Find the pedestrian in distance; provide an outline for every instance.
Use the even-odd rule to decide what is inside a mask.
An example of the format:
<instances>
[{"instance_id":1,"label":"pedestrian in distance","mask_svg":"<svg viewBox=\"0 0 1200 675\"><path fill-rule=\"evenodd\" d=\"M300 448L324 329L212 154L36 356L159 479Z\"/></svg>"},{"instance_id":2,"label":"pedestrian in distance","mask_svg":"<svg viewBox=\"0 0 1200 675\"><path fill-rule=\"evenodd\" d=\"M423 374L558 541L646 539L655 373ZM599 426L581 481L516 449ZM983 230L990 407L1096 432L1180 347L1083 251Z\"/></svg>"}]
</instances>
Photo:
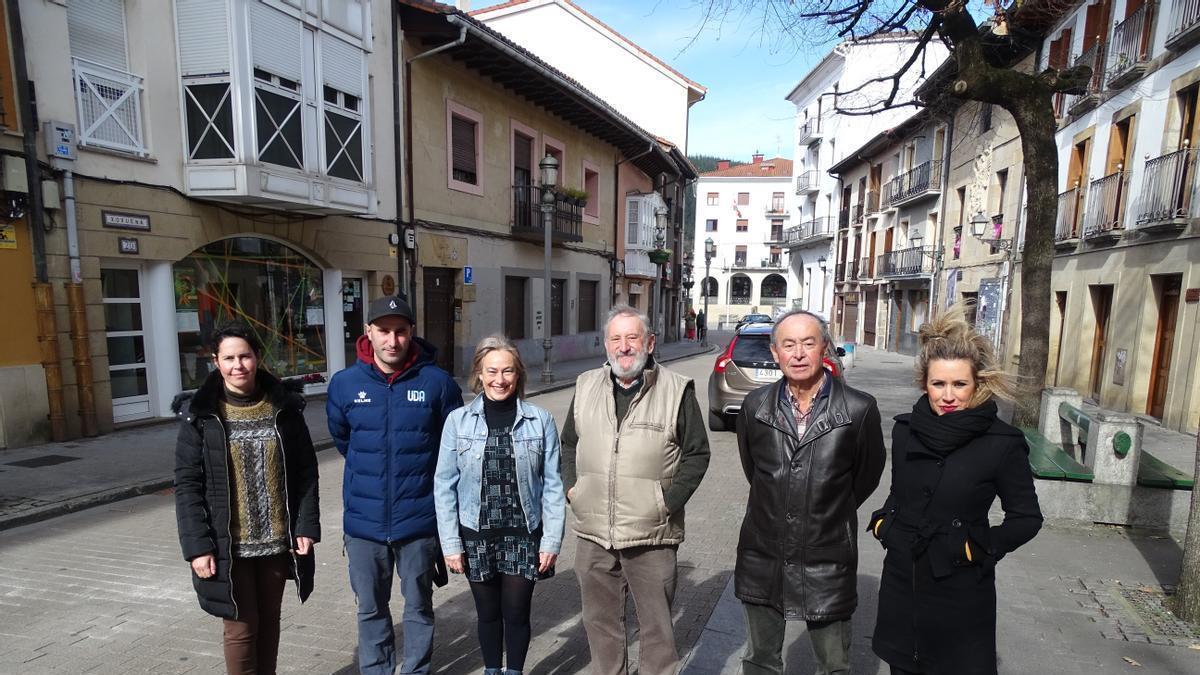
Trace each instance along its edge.
<instances>
[{"instance_id":1,"label":"pedestrian in distance","mask_svg":"<svg viewBox=\"0 0 1200 675\"><path fill-rule=\"evenodd\" d=\"M193 583L202 609L223 619L223 650L228 674L275 673L279 646L281 607L287 578L295 581L300 602L304 602L313 590L315 565L314 546L320 539L317 460L303 413L306 401L298 391L259 367L263 349L258 337L245 325L234 323L217 328L211 346L215 368L196 392L177 395L172 408L181 421L176 446L175 493L179 538L184 558L190 562Z\"/></svg>"},{"instance_id":2,"label":"pedestrian in distance","mask_svg":"<svg viewBox=\"0 0 1200 675\"><path fill-rule=\"evenodd\" d=\"M470 404L451 413L443 430L434 487L441 547L449 572L466 574L477 609L479 638L486 675L521 675L531 638L531 604L535 582L553 575L564 531L565 499L560 471L559 435L552 415L523 399L527 372L515 344L499 334L482 339L475 351L470 375L471 389L478 395Z\"/></svg>"},{"instance_id":3,"label":"pedestrian in distance","mask_svg":"<svg viewBox=\"0 0 1200 675\"><path fill-rule=\"evenodd\" d=\"M696 323L697 321L697 334L700 341L702 342L706 339L707 331L707 316L703 309L697 312Z\"/></svg>"},{"instance_id":4,"label":"pedestrian in distance","mask_svg":"<svg viewBox=\"0 0 1200 675\"><path fill-rule=\"evenodd\" d=\"M434 582L445 584L433 492L438 449L446 417L462 405L461 390L452 377L436 365L434 346L413 334L415 319L410 305L398 296L383 296L370 303L364 335L357 340L358 361L333 376L329 385L326 409L330 434L345 459L343 485L343 528L350 583L357 602L358 640L358 667L364 675L392 675L396 668L395 639L390 608L393 574L400 578L404 607L402 620L404 639L401 673L431 673L434 618L432 595Z\"/></svg>"},{"instance_id":5,"label":"pedestrian in distance","mask_svg":"<svg viewBox=\"0 0 1200 675\"><path fill-rule=\"evenodd\" d=\"M739 456L751 489L739 540L735 570L735 594L743 603L748 629L748 642L743 659L743 673L784 673L782 653L787 620L805 620L820 675L849 674L851 618L857 604L857 570L856 511L878 486L885 461L880 415L874 397L851 387L825 367L825 359L832 357L832 340L825 322L813 313L796 310L783 315L772 327L770 349L784 377L747 395L736 421Z\"/></svg>"},{"instance_id":6,"label":"pedestrian in distance","mask_svg":"<svg viewBox=\"0 0 1200 675\"><path fill-rule=\"evenodd\" d=\"M1043 522L1028 460L1028 447L1021 431L997 418L996 397L1012 400L1015 388L996 360L989 337L977 333L965 318L964 307L960 304L920 328L916 380L925 391L910 412L897 416L892 435L892 485L884 507L872 514L868 528L887 550L880 585L878 614L873 641L874 652L898 675L913 673L968 675L984 675L997 673L995 563L1034 537ZM1004 512L1003 524L990 527L988 513L997 496Z\"/></svg>"},{"instance_id":7,"label":"pedestrian in distance","mask_svg":"<svg viewBox=\"0 0 1200 675\"><path fill-rule=\"evenodd\" d=\"M588 637L592 674L617 675L629 672L624 608L627 594L632 594L637 613L640 641L639 672L645 675L675 674L679 664L670 614L677 583L677 550L685 535L684 508L707 471L710 452L702 415L691 380L654 362L655 336L651 333L648 318L625 304L610 309L605 326L607 364L578 376L575 393L562 433L564 483L572 486L568 492L572 526L577 536L575 569L581 589L583 622Z\"/></svg>"}]
</instances>

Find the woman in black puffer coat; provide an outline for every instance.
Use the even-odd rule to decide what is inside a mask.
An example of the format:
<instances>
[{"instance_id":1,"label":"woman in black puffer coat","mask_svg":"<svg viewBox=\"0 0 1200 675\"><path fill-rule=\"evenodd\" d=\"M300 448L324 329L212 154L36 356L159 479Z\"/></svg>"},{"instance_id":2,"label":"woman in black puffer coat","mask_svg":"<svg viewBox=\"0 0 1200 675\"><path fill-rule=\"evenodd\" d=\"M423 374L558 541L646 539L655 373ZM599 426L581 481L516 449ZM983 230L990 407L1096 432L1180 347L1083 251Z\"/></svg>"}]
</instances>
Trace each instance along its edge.
<instances>
[{"instance_id":1,"label":"woman in black puffer coat","mask_svg":"<svg viewBox=\"0 0 1200 675\"><path fill-rule=\"evenodd\" d=\"M179 537L184 558L190 562L193 582L202 609L224 620L224 653L228 673L274 673L277 659L282 598L287 578L295 579L301 603L311 594L315 569L314 545L320 538L317 461L303 413L305 398L257 365L262 346L246 326L235 324L219 328L212 344L216 369L195 393L177 396L173 408L181 421L176 450L175 491Z\"/></svg>"},{"instance_id":2,"label":"woman in black puffer coat","mask_svg":"<svg viewBox=\"0 0 1200 675\"><path fill-rule=\"evenodd\" d=\"M998 419L995 396L1012 397L1012 386L995 360L989 339L975 332L964 317L964 307L958 306L921 328L917 380L926 393L915 404L912 413L896 416L892 444L892 486L885 505L871 516L868 527L887 549L881 580L877 621L873 638L873 651L891 666L892 675L916 674L991 675L997 673L995 563L1034 537L1043 521L1028 461L1028 448L1021 431ZM998 496L1005 515L1002 524L991 526L987 513Z\"/></svg>"}]
</instances>

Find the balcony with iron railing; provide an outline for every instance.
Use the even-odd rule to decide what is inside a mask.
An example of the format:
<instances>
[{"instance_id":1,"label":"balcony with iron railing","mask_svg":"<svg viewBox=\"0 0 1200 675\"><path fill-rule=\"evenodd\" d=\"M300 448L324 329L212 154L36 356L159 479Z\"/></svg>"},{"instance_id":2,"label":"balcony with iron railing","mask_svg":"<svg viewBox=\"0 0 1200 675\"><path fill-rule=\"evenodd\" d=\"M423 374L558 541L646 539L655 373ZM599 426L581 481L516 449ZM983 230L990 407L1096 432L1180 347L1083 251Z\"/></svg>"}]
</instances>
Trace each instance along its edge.
<instances>
[{"instance_id":1,"label":"balcony with iron railing","mask_svg":"<svg viewBox=\"0 0 1200 675\"><path fill-rule=\"evenodd\" d=\"M1079 115L1095 107L1099 101L1099 94L1103 85L1104 77L1104 54L1103 43L1097 40L1092 46L1076 57L1072 63L1073 67L1087 66L1092 68L1092 76L1088 83L1084 93L1075 95L1068 95L1064 103L1066 111L1073 115Z\"/></svg>"},{"instance_id":2,"label":"balcony with iron railing","mask_svg":"<svg viewBox=\"0 0 1200 675\"><path fill-rule=\"evenodd\" d=\"M859 260L856 258L852 258L848 263L846 278L847 281L851 281L858 278L859 264Z\"/></svg>"},{"instance_id":3,"label":"balcony with iron railing","mask_svg":"<svg viewBox=\"0 0 1200 675\"><path fill-rule=\"evenodd\" d=\"M873 278L873 259L869 256L864 256L859 260L858 267L858 273L856 276L857 279L869 279Z\"/></svg>"},{"instance_id":4,"label":"balcony with iron railing","mask_svg":"<svg viewBox=\"0 0 1200 675\"><path fill-rule=\"evenodd\" d=\"M1180 229L1185 226L1189 217L1193 216L1194 194L1196 190L1196 150L1186 147L1146 162L1143 183L1136 220L1139 229L1148 231Z\"/></svg>"},{"instance_id":5,"label":"balcony with iron railing","mask_svg":"<svg viewBox=\"0 0 1200 675\"><path fill-rule=\"evenodd\" d=\"M892 208L901 206L929 196L935 196L940 193L942 160L931 160L893 178L885 185L883 201L886 208Z\"/></svg>"},{"instance_id":6,"label":"balcony with iron railing","mask_svg":"<svg viewBox=\"0 0 1200 675\"><path fill-rule=\"evenodd\" d=\"M1175 0L1170 15L1168 33L1165 45L1167 49L1174 51L1182 51L1200 40L1200 0Z\"/></svg>"},{"instance_id":7,"label":"balcony with iron railing","mask_svg":"<svg viewBox=\"0 0 1200 675\"><path fill-rule=\"evenodd\" d=\"M1106 86L1111 89L1119 89L1139 79L1145 71L1149 60L1152 33L1153 3L1146 3L1115 26L1110 47L1109 67L1106 76Z\"/></svg>"},{"instance_id":8,"label":"balcony with iron railing","mask_svg":"<svg viewBox=\"0 0 1200 675\"><path fill-rule=\"evenodd\" d=\"M768 204L765 208L764 213L765 217L778 219L783 218L789 218L791 214L790 213L782 202Z\"/></svg>"},{"instance_id":9,"label":"balcony with iron railing","mask_svg":"<svg viewBox=\"0 0 1200 675\"><path fill-rule=\"evenodd\" d=\"M764 243L771 244L778 244L783 243L785 236L785 231L781 223L779 226L773 225L770 228L769 235Z\"/></svg>"},{"instance_id":10,"label":"balcony with iron railing","mask_svg":"<svg viewBox=\"0 0 1200 675\"><path fill-rule=\"evenodd\" d=\"M847 204L839 209L838 223L839 229L848 229L850 222L850 208Z\"/></svg>"},{"instance_id":11,"label":"balcony with iron railing","mask_svg":"<svg viewBox=\"0 0 1200 675\"><path fill-rule=\"evenodd\" d=\"M932 247L917 246L885 253L877 257L877 266L878 276L886 278L926 276L933 274L934 251Z\"/></svg>"},{"instance_id":12,"label":"balcony with iron railing","mask_svg":"<svg viewBox=\"0 0 1200 675\"><path fill-rule=\"evenodd\" d=\"M808 120L798 128L797 135L797 143L800 145L810 145L820 141L823 135L823 131L820 117Z\"/></svg>"},{"instance_id":13,"label":"balcony with iron railing","mask_svg":"<svg viewBox=\"0 0 1200 675\"><path fill-rule=\"evenodd\" d=\"M1057 200L1057 215L1055 235L1055 244L1070 245L1079 240L1079 228L1081 212L1080 206L1085 190L1076 184L1076 187L1059 194Z\"/></svg>"},{"instance_id":14,"label":"balcony with iron railing","mask_svg":"<svg viewBox=\"0 0 1200 675\"><path fill-rule=\"evenodd\" d=\"M867 216L880 212L880 194L877 189L868 190L866 197L866 212Z\"/></svg>"},{"instance_id":15,"label":"balcony with iron railing","mask_svg":"<svg viewBox=\"0 0 1200 675\"><path fill-rule=\"evenodd\" d=\"M852 222L857 224L863 222L865 215L865 205L862 201L853 206L852 215Z\"/></svg>"},{"instance_id":16,"label":"balcony with iron railing","mask_svg":"<svg viewBox=\"0 0 1200 675\"><path fill-rule=\"evenodd\" d=\"M846 276L847 264L844 262L838 262L835 266L835 280L838 282L842 282L846 280Z\"/></svg>"},{"instance_id":17,"label":"balcony with iron railing","mask_svg":"<svg viewBox=\"0 0 1200 675\"><path fill-rule=\"evenodd\" d=\"M800 195L818 192L820 188L820 179L819 172L814 170L801 172L796 178L796 194Z\"/></svg>"},{"instance_id":18,"label":"balcony with iron railing","mask_svg":"<svg viewBox=\"0 0 1200 675\"><path fill-rule=\"evenodd\" d=\"M542 213L541 190L540 186L524 185L513 186L513 212L512 233L514 237L531 241L542 241L544 236L544 214ZM556 195L551 214L552 222L552 242L577 242L582 240L582 223L583 207L562 195Z\"/></svg>"},{"instance_id":19,"label":"balcony with iron railing","mask_svg":"<svg viewBox=\"0 0 1200 675\"><path fill-rule=\"evenodd\" d=\"M141 156L148 155L144 140L142 109L143 77L79 58L72 58L73 79L78 121L78 140L80 145L101 148Z\"/></svg>"},{"instance_id":20,"label":"balcony with iron railing","mask_svg":"<svg viewBox=\"0 0 1200 675\"><path fill-rule=\"evenodd\" d=\"M1120 237L1123 228L1124 204L1126 198L1128 173L1121 170L1093 181L1089 184L1087 206L1084 212L1082 238L1095 243L1114 241Z\"/></svg>"},{"instance_id":21,"label":"balcony with iron railing","mask_svg":"<svg viewBox=\"0 0 1200 675\"><path fill-rule=\"evenodd\" d=\"M791 247L803 246L823 240L831 239L834 235L832 219L828 217L818 217L790 228L784 231L784 245Z\"/></svg>"}]
</instances>

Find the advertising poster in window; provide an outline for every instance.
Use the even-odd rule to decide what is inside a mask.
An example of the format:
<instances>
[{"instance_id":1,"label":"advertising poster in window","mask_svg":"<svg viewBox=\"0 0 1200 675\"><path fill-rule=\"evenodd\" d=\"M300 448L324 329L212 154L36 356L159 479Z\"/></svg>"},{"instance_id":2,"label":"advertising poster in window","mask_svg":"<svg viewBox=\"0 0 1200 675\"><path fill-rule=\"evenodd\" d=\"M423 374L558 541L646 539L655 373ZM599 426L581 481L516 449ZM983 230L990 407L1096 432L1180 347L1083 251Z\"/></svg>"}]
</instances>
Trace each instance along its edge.
<instances>
[{"instance_id":1,"label":"advertising poster in window","mask_svg":"<svg viewBox=\"0 0 1200 675\"><path fill-rule=\"evenodd\" d=\"M978 332L989 337L994 344L998 344L1000 328L1000 317L1003 280L997 278L983 279L979 285L975 328Z\"/></svg>"},{"instance_id":2,"label":"advertising poster in window","mask_svg":"<svg viewBox=\"0 0 1200 675\"><path fill-rule=\"evenodd\" d=\"M15 227L12 223L4 223L0 225L0 249L5 249L12 250L17 249L17 245Z\"/></svg>"}]
</instances>

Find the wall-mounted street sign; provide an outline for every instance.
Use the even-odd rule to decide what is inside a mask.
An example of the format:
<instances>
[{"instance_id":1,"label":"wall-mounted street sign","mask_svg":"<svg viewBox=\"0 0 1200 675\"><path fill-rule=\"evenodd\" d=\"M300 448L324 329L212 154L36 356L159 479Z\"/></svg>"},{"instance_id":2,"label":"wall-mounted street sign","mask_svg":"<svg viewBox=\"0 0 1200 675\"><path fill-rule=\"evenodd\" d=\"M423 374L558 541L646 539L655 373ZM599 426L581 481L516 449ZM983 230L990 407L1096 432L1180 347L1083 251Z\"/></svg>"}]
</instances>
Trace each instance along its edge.
<instances>
[{"instance_id":1,"label":"wall-mounted street sign","mask_svg":"<svg viewBox=\"0 0 1200 675\"><path fill-rule=\"evenodd\" d=\"M117 212L111 211L102 211L102 226L110 228L146 231L150 231L150 219L148 215Z\"/></svg>"},{"instance_id":2,"label":"wall-mounted street sign","mask_svg":"<svg viewBox=\"0 0 1200 675\"><path fill-rule=\"evenodd\" d=\"M120 237L118 240L119 247L119 252L123 254L139 254L139 246L138 239L133 237Z\"/></svg>"},{"instance_id":3,"label":"wall-mounted street sign","mask_svg":"<svg viewBox=\"0 0 1200 675\"><path fill-rule=\"evenodd\" d=\"M463 271L463 279L465 285L473 284L473 268L470 266L464 266Z\"/></svg>"}]
</instances>

